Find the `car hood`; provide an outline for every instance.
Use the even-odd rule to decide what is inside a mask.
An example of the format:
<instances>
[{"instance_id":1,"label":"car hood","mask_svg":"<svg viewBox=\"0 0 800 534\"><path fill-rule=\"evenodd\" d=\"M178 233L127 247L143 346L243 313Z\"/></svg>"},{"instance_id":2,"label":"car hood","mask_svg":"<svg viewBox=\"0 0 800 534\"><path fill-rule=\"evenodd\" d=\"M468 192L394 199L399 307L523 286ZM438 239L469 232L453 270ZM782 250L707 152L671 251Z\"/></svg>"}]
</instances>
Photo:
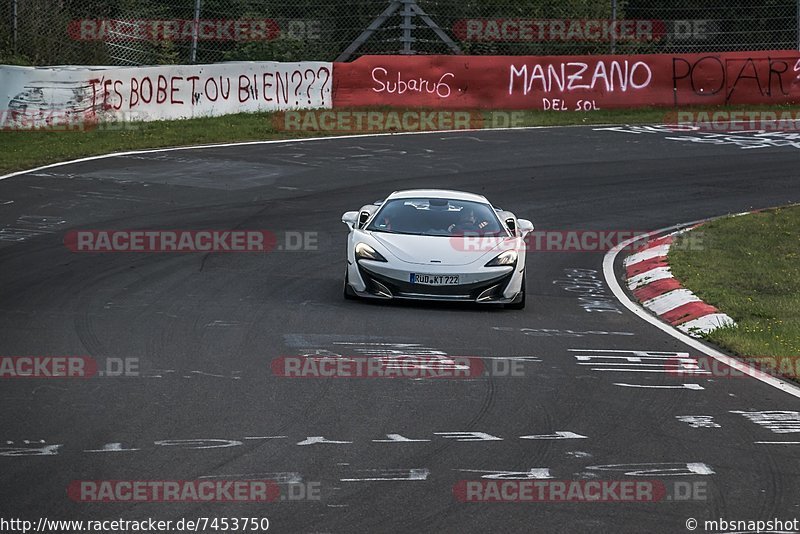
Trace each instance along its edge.
<instances>
[{"instance_id":1,"label":"car hood","mask_svg":"<svg viewBox=\"0 0 800 534\"><path fill-rule=\"evenodd\" d=\"M492 253L496 255L505 250L515 248L515 238L507 237L442 237L392 234L381 232L374 232L370 235L393 255L404 262L425 265L467 265L487 257L486 262L492 259Z\"/></svg>"}]
</instances>

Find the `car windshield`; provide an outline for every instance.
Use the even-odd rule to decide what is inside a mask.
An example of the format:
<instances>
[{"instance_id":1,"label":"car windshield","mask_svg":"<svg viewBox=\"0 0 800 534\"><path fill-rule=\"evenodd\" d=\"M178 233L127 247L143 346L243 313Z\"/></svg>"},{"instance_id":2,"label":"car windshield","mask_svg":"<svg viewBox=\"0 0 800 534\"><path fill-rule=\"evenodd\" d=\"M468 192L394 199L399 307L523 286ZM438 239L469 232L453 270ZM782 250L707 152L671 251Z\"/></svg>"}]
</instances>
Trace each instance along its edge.
<instances>
[{"instance_id":1,"label":"car windshield","mask_svg":"<svg viewBox=\"0 0 800 534\"><path fill-rule=\"evenodd\" d=\"M499 220L491 206L479 202L434 198L412 198L408 199L394 199L385 203L366 229L370 231L400 234L448 237L457 236L503 237L509 234Z\"/></svg>"}]
</instances>

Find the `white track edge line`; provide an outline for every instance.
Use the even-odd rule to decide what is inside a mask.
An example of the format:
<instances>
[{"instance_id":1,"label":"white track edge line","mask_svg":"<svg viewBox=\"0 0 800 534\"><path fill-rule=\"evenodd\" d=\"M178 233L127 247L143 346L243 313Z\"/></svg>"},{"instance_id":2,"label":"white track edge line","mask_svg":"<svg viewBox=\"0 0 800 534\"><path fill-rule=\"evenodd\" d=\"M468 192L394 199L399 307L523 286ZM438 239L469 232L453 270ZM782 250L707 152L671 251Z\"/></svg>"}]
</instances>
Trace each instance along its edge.
<instances>
[{"instance_id":1,"label":"white track edge line","mask_svg":"<svg viewBox=\"0 0 800 534\"><path fill-rule=\"evenodd\" d=\"M237 142L167 147L108 153L54 163L26 170L14 172L0 176L0 181L22 175L62 166L118 157L176 151L217 148L222 148L271 144L278 144L346 139L353 139L381 137L440 134L451 133L458 134L491 131L518 131L563 128L576 128L614 126L615 125L564 125L562 126L535 126L508 128L492 128L453 130L441 130L410 132L390 132L370 134L336 135L317 137L252 141L243 141Z\"/></svg>"},{"instance_id":2,"label":"white track edge line","mask_svg":"<svg viewBox=\"0 0 800 534\"><path fill-rule=\"evenodd\" d=\"M454 130L439 130L408 132L387 132L368 134L334 135L304 138L251 141L246 141L200 145L189 145L170 147L166 147L102 154L72 160L68 160L0 176L0 180L65 165L74 164L114 157L186 150L260 145L265 144L277 144L295 142L323 141L327 140L418 135L443 134L448 133L473 133L489 131L523 131L565 128L603 128L624 126L624 124L614 123L606 124L580 124L533 126L501 128L489 128Z\"/></svg>"},{"instance_id":3,"label":"white track edge line","mask_svg":"<svg viewBox=\"0 0 800 534\"><path fill-rule=\"evenodd\" d=\"M14 172L0 176L0 180L3 180L30 173L66 165L86 162L115 157L185 150L247 146L296 142L304 142L343 139L351 139L394 136L423 135L453 133L472 133L490 131L522 131L563 128L589 128L593 129L624 126L626 124L614 123L606 124L579 124L492 128L453 130L440 130L409 132L386 132L371 134L332 135L320 137L250 141L246 141L200 145L190 145L136 150L103 154L54 163L30 169ZM657 124L644 124L646 125L665 126Z\"/></svg>"},{"instance_id":4,"label":"white track edge line","mask_svg":"<svg viewBox=\"0 0 800 534\"><path fill-rule=\"evenodd\" d=\"M685 228L703 222L707 222L714 219L708 219L657 230L643 236L637 236L617 245L606 254L603 261L603 273L607 283L618 301L630 311L642 319L685 344L718 361L797 398L800 398L800 387L775 377L768 375L737 359L722 353L706 345L656 318L647 311L631 301L620 285L615 275L614 266L616 259L620 252L633 243L644 238L649 238L664 233Z\"/></svg>"}]
</instances>

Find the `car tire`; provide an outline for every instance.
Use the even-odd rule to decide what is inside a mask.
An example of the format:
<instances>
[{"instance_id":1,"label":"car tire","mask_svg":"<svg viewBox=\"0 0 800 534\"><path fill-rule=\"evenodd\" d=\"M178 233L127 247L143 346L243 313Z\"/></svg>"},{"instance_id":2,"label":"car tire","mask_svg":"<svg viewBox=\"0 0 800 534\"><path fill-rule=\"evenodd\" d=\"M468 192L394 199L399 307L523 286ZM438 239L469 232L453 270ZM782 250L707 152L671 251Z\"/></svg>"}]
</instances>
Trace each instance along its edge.
<instances>
[{"instance_id":1,"label":"car tire","mask_svg":"<svg viewBox=\"0 0 800 534\"><path fill-rule=\"evenodd\" d=\"M516 297L514 301L506 305L506 309L520 310L525 308L526 302L526 278L524 273L523 277L520 294Z\"/></svg>"},{"instance_id":2,"label":"car tire","mask_svg":"<svg viewBox=\"0 0 800 534\"><path fill-rule=\"evenodd\" d=\"M345 300L356 300L357 296L356 294L350 285L349 282L348 272L346 270L344 281L343 296Z\"/></svg>"}]
</instances>

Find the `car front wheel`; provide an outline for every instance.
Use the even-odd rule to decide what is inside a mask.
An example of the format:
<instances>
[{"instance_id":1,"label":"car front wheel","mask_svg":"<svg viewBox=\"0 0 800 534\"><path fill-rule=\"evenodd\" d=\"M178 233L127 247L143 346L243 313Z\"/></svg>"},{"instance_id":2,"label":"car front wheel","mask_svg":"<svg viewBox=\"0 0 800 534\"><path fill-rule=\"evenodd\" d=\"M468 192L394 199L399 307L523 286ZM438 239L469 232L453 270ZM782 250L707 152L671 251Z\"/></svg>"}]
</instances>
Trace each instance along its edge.
<instances>
[{"instance_id":1,"label":"car front wheel","mask_svg":"<svg viewBox=\"0 0 800 534\"><path fill-rule=\"evenodd\" d=\"M513 302L506 304L506 309L511 309L520 310L525 308L526 302L526 278L524 273L520 292Z\"/></svg>"},{"instance_id":2,"label":"car front wheel","mask_svg":"<svg viewBox=\"0 0 800 534\"><path fill-rule=\"evenodd\" d=\"M349 283L349 279L347 269L346 271L344 281L343 296L345 300L353 300L357 299L357 296L352 288Z\"/></svg>"}]
</instances>

